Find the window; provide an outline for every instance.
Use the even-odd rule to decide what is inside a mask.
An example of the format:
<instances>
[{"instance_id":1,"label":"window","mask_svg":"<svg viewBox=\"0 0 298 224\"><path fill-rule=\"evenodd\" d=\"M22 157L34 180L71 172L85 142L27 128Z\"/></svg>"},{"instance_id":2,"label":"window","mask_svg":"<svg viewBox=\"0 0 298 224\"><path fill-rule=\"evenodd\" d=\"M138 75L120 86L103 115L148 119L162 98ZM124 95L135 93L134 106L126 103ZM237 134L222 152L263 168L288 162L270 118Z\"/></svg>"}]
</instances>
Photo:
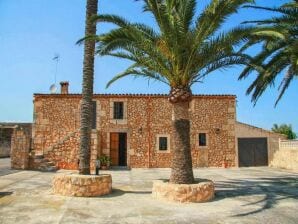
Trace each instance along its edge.
<instances>
[{"instance_id":1,"label":"window","mask_svg":"<svg viewBox=\"0 0 298 224\"><path fill-rule=\"evenodd\" d=\"M96 127L96 117L97 113L96 115L97 107L96 101L92 101L92 129L96 129L97 125Z\"/></svg>"},{"instance_id":2,"label":"window","mask_svg":"<svg viewBox=\"0 0 298 224\"><path fill-rule=\"evenodd\" d=\"M168 150L168 138L166 137L159 137L159 149L160 151L164 151Z\"/></svg>"},{"instance_id":3,"label":"window","mask_svg":"<svg viewBox=\"0 0 298 224\"><path fill-rule=\"evenodd\" d=\"M156 143L155 148L158 153L170 153L170 149L171 145L170 147L171 142L170 138L170 134L157 134L156 137Z\"/></svg>"},{"instance_id":4,"label":"window","mask_svg":"<svg viewBox=\"0 0 298 224\"><path fill-rule=\"evenodd\" d=\"M199 146L207 146L207 134L205 133L199 133Z\"/></svg>"},{"instance_id":5,"label":"window","mask_svg":"<svg viewBox=\"0 0 298 224\"><path fill-rule=\"evenodd\" d=\"M113 119L124 119L124 106L123 102L114 102L113 113Z\"/></svg>"}]
</instances>

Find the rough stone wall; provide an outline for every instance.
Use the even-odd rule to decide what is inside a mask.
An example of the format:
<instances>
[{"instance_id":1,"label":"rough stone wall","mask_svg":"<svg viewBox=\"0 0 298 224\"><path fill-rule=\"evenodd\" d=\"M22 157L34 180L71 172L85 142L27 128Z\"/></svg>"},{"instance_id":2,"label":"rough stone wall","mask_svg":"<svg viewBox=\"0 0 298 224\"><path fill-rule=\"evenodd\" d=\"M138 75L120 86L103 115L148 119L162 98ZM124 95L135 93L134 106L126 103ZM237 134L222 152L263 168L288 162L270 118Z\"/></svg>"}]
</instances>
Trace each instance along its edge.
<instances>
[{"instance_id":1,"label":"rough stone wall","mask_svg":"<svg viewBox=\"0 0 298 224\"><path fill-rule=\"evenodd\" d=\"M14 130L12 137L11 152L11 168L16 169L28 169L29 167L29 154L31 147L31 137L32 135L31 130L31 126L27 127L29 128L24 128L20 127L15 129Z\"/></svg>"},{"instance_id":2,"label":"rough stone wall","mask_svg":"<svg viewBox=\"0 0 298 224\"><path fill-rule=\"evenodd\" d=\"M117 132L123 132L127 133L127 162L129 167L170 167L171 155L171 145L173 144L172 133L172 107L165 96L111 95L95 95L94 99L97 103L97 118L96 122L97 126L92 135L92 160L91 165L93 164L97 155L104 154L110 155L110 133ZM193 163L194 167L220 167L225 163L229 166L235 166L235 96L195 96L190 104L191 116L191 140ZM79 117L80 111L79 107L81 95L35 95L34 108L35 117L34 135L34 150L36 154L46 154L49 159L56 162L60 167L76 169L78 156L79 140L79 134L69 137L67 137L79 129ZM111 117L112 113L112 106L114 101L123 101L125 114L123 120L115 120ZM170 142L168 151L162 152L157 150L157 136L164 135L169 137ZM198 135L201 131L207 133L207 147L198 147Z\"/></svg>"},{"instance_id":3,"label":"rough stone wall","mask_svg":"<svg viewBox=\"0 0 298 224\"><path fill-rule=\"evenodd\" d=\"M279 140L282 139L286 139L286 136L269 131L238 122L236 124L236 144L237 160L236 164L238 165L238 143L237 139L240 138L247 138L262 137L267 138L268 150L268 164L270 165L273 159L274 155L279 149Z\"/></svg>"},{"instance_id":4,"label":"rough stone wall","mask_svg":"<svg viewBox=\"0 0 298 224\"><path fill-rule=\"evenodd\" d=\"M101 133L101 146L103 153L109 155L109 132L128 132L128 162L130 167L170 167L171 163L171 147L173 144L172 131L172 107L166 97L139 97L121 98L112 98L100 99L100 116L99 129ZM235 99L232 97L195 97L191 105L191 139L193 163L194 167L221 167L225 161L228 166L235 166ZM127 124L116 124L111 119L109 115L111 110L110 101L117 101L127 101ZM169 136L170 143L169 145L170 149L166 152L161 152L156 149L157 139L158 135ZM207 147L198 147L198 132L207 132L208 143ZM215 133L218 128L220 133Z\"/></svg>"},{"instance_id":5,"label":"rough stone wall","mask_svg":"<svg viewBox=\"0 0 298 224\"><path fill-rule=\"evenodd\" d=\"M13 129L11 128L0 128L0 158L3 157L8 157L10 156L11 146L11 136L12 138Z\"/></svg>"},{"instance_id":6,"label":"rough stone wall","mask_svg":"<svg viewBox=\"0 0 298 224\"><path fill-rule=\"evenodd\" d=\"M270 164L270 166L279 168L283 168L293 170L298 171L298 141L296 140L280 140L279 143L279 150L278 150L274 153L272 161Z\"/></svg>"},{"instance_id":7,"label":"rough stone wall","mask_svg":"<svg viewBox=\"0 0 298 224\"><path fill-rule=\"evenodd\" d=\"M79 136L78 132L79 124L79 99L66 97L58 97L44 98L36 97L34 101L34 114L33 137L33 146L35 155L44 155L46 158L55 163L58 168L76 169L78 161L77 153L79 145Z\"/></svg>"},{"instance_id":8,"label":"rough stone wall","mask_svg":"<svg viewBox=\"0 0 298 224\"><path fill-rule=\"evenodd\" d=\"M283 149L281 148L280 150L276 151L270 164L271 167L274 167L287 169L291 170L298 171L298 148L296 149Z\"/></svg>"},{"instance_id":9,"label":"rough stone wall","mask_svg":"<svg viewBox=\"0 0 298 224\"><path fill-rule=\"evenodd\" d=\"M193 100L191 107L192 115L191 119L192 123L191 131L192 133L191 140L191 144L193 147L193 161L195 167L222 167L225 163L227 167L235 166L235 160L236 156L235 151L235 125L236 119L235 98L231 97L199 97ZM207 147L198 147L198 133L203 132L207 133Z\"/></svg>"},{"instance_id":10,"label":"rough stone wall","mask_svg":"<svg viewBox=\"0 0 298 224\"><path fill-rule=\"evenodd\" d=\"M79 134L80 122L80 98L69 97L66 95L50 95L54 97L35 97L34 104L34 112L33 139L33 146L35 155L44 155L46 159L55 162L56 167L60 169L78 169L78 162L79 156L78 156L80 132ZM95 163L98 153L98 137L99 139L98 131L94 130L93 129L91 141L91 170L95 171Z\"/></svg>"}]
</instances>

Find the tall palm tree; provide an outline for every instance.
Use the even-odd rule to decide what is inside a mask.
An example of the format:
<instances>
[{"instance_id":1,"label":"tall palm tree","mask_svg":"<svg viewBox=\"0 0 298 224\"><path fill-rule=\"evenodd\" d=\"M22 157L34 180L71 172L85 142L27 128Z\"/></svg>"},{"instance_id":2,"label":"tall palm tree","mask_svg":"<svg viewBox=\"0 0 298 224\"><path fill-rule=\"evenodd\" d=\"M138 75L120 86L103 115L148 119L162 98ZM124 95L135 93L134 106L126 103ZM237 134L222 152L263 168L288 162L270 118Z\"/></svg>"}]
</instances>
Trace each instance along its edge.
<instances>
[{"instance_id":1,"label":"tall palm tree","mask_svg":"<svg viewBox=\"0 0 298 224\"><path fill-rule=\"evenodd\" d=\"M91 136L92 124L91 126L92 116L91 112L92 110L93 84L94 80L94 62L95 46L95 42L92 38L85 41L84 52L83 77L82 91L81 112L80 142L80 149L79 156L80 160L79 167L79 173L85 175L90 174L90 152ZM92 36L96 35L96 24L92 20L92 16L97 15L98 5L98 0L87 0L86 11L85 36Z\"/></svg>"},{"instance_id":2,"label":"tall palm tree","mask_svg":"<svg viewBox=\"0 0 298 224\"><path fill-rule=\"evenodd\" d=\"M279 14L269 19L258 21L251 21L245 23L252 23L259 26L257 29L252 31L248 39L249 39L247 43L242 49L243 50L260 43L262 44L262 50L255 56L250 65L247 66L240 75L239 79L247 78L252 71L257 71L257 77L249 87L247 90L247 94L252 94L252 101L255 103L268 87L274 85L276 78L284 71L284 76L279 86L279 94L274 106L276 106L284 94L293 79L298 76L298 1L292 1L292 2L284 5L278 8L271 8L255 6L247 6L249 7L278 13Z\"/></svg>"},{"instance_id":3,"label":"tall palm tree","mask_svg":"<svg viewBox=\"0 0 298 224\"><path fill-rule=\"evenodd\" d=\"M173 111L173 137L174 141L172 153L172 168L170 182L180 184L188 184L194 182L190 144L189 102L192 98L191 86L213 71L219 69L223 69L235 64L247 63L247 59L240 54L235 53L232 46L241 42L245 28L238 28L228 32L218 32L227 17L233 13L244 3L251 3L253 0L214 0L210 2L197 18L195 15L196 11L196 0L143 0L144 6L144 11L151 14L157 23L157 29L138 23L131 23L117 15L100 15L96 18L98 22L106 22L114 24L116 28L104 34L96 36L98 44L96 53L102 56L109 55L130 60L134 63L120 74L116 75L107 85L108 86L117 80L128 75L139 76L160 81L170 86L169 101L172 105Z\"/></svg>"}]
</instances>

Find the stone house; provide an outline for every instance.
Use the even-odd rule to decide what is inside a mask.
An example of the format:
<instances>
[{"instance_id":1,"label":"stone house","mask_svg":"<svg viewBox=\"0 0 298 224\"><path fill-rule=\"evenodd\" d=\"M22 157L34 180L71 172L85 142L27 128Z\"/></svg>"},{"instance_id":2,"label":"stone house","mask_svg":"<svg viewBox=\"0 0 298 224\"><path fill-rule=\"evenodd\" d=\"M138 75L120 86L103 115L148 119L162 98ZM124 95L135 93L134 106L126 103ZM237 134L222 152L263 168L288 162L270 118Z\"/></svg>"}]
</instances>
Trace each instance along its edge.
<instances>
[{"instance_id":1,"label":"stone house","mask_svg":"<svg viewBox=\"0 0 298 224\"><path fill-rule=\"evenodd\" d=\"M133 168L170 167L172 143L173 144L171 123L172 119L171 105L168 101L167 95L151 94L95 94L93 98L93 108L91 165L93 169L97 156L104 154L110 156L114 166L127 166ZM62 83L61 94L34 94L34 107L33 142L32 147L34 156L42 156L60 168L77 169L78 165L80 106L81 94L68 94L68 83ZM235 130L236 116L234 95L194 95L190 104L191 120L191 143L193 163L193 167L222 167L224 163L229 167L236 166L235 137Z\"/></svg>"},{"instance_id":2,"label":"stone house","mask_svg":"<svg viewBox=\"0 0 298 224\"><path fill-rule=\"evenodd\" d=\"M94 172L97 157L104 154L110 156L112 161L112 166L123 166L133 168L165 168L171 166L171 149L173 144L172 133L172 109L166 95L156 94L95 94L93 98L91 148L91 168ZM190 103L191 139L191 148L193 167L211 167L266 166L270 164L275 153L278 149L280 141L284 136L259 128L236 121L236 110L235 103L237 98L233 95L194 95ZM13 133L12 147L14 151L14 161L24 161L29 164L13 164L13 168L20 168L27 167L35 169L53 168L78 169L78 163L80 116L80 108L81 94L68 94L68 82L61 82L61 94L34 94L34 120L31 132L19 130Z\"/></svg>"}]
</instances>

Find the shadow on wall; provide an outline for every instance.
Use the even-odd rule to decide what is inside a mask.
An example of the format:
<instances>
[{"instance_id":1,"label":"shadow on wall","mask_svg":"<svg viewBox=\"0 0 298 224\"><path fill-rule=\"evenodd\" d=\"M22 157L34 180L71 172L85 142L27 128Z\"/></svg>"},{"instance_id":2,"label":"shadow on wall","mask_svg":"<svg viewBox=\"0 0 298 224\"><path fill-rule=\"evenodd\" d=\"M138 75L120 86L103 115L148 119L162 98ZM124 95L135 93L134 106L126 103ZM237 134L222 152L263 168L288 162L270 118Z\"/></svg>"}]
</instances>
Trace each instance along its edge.
<instances>
[{"instance_id":1,"label":"shadow on wall","mask_svg":"<svg viewBox=\"0 0 298 224\"><path fill-rule=\"evenodd\" d=\"M287 199L298 199L298 176L292 175L294 176L283 176L272 178L256 178L243 180L241 179L222 181L217 181L215 185L216 185L216 192L215 201L220 200L227 198L243 197L244 196L256 196L255 201L242 205L243 206L256 206L260 207L252 211L238 214L233 216L236 217L246 216L248 215L255 214L274 207L279 201ZM259 199L262 195L263 197L261 200Z\"/></svg>"}]
</instances>

